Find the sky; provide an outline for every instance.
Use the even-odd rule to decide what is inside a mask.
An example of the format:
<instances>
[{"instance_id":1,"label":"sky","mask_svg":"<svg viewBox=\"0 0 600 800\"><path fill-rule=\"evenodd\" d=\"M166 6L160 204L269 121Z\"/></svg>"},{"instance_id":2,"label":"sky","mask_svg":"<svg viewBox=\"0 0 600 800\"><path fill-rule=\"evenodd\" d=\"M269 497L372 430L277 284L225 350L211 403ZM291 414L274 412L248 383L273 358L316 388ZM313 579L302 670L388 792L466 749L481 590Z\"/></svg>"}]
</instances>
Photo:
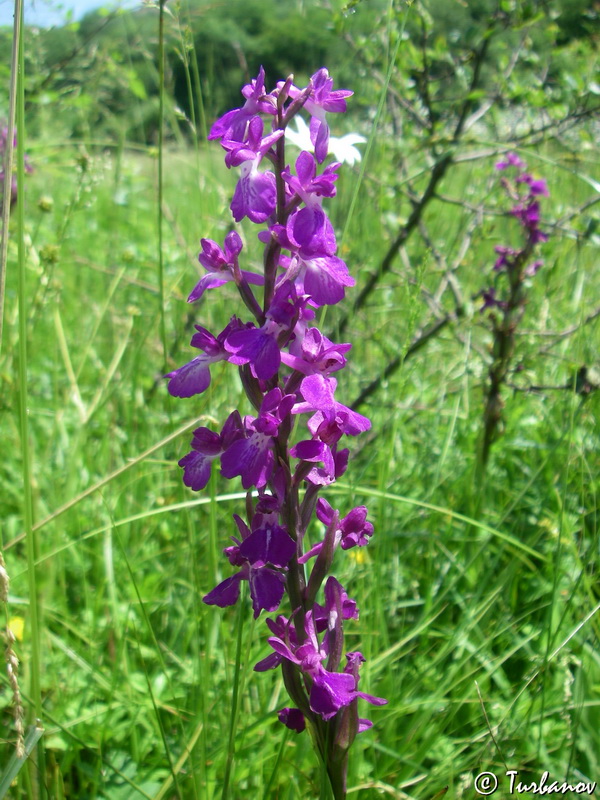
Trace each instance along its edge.
<instances>
[{"instance_id":1,"label":"sky","mask_svg":"<svg viewBox=\"0 0 600 800\"><path fill-rule=\"evenodd\" d=\"M61 26L69 19L68 14L72 13L71 20L78 20L91 10L100 7L113 8L117 6L132 7L140 3L133 0L128 0L117 2L117 0L69 0L24 0L25 23L42 27ZM0 26L13 26L14 0L0 0Z\"/></svg>"}]
</instances>

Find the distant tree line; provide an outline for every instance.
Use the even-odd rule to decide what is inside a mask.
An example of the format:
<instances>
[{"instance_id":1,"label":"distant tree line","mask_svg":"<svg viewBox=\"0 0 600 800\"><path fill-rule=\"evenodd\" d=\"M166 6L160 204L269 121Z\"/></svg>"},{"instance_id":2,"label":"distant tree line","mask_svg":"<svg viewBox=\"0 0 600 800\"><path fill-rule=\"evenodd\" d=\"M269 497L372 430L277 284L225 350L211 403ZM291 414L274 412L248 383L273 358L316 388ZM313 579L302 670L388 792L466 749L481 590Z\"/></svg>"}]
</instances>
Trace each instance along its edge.
<instances>
[{"instance_id":1,"label":"distant tree line","mask_svg":"<svg viewBox=\"0 0 600 800\"><path fill-rule=\"evenodd\" d=\"M454 0L399 0L391 10L388 0L352 0L330 4L313 0L191 0L186 4L168 2L165 7L167 121L170 135L180 139L203 136L213 117L240 103L239 84L253 77L262 63L269 77L295 72L301 81L322 65L334 65L337 83L357 89L357 108L372 105L373 94L365 88L378 90L397 36L403 39L396 56L396 70L390 85L415 109L420 108L433 122L443 118L469 81L469 63L480 42L503 26L503 36L494 36L480 74L473 108L482 100L518 45L522 53L498 101L506 104L568 104L575 95L580 102L597 88L582 85L583 65L597 49L600 35L600 3L587 0L481 0L465 3ZM46 30L31 28L26 30L28 118L32 135L41 135L50 128L55 135L94 140L105 138L155 144L158 120L158 10L156 6L115 13L100 10L89 13L80 22ZM12 31L0 28L0 71L7 78ZM0 89L0 116L8 101ZM541 62L549 64L545 71L537 68ZM366 90L358 91L360 81Z\"/></svg>"}]
</instances>

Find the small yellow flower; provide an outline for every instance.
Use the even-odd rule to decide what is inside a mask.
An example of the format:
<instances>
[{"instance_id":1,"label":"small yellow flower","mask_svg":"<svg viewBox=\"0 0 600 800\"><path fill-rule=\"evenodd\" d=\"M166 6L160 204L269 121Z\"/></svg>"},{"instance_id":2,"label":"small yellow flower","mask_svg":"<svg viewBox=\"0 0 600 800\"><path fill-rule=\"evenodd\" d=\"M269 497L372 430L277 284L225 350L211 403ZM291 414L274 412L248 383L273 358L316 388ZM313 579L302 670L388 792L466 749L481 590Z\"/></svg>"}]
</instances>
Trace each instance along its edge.
<instances>
[{"instance_id":1,"label":"small yellow flower","mask_svg":"<svg viewBox=\"0 0 600 800\"><path fill-rule=\"evenodd\" d=\"M367 563L367 555L363 548L357 548L353 548L348 551L348 555L356 564L361 565Z\"/></svg>"},{"instance_id":2,"label":"small yellow flower","mask_svg":"<svg viewBox=\"0 0 600 800\"><path fill-rule=\"evenodd\" d=\"M24 626L25 622L24 618L19 616L14 616L9 619L8 626L17 641L23 641Z\"/></svg>"}]
</instances>

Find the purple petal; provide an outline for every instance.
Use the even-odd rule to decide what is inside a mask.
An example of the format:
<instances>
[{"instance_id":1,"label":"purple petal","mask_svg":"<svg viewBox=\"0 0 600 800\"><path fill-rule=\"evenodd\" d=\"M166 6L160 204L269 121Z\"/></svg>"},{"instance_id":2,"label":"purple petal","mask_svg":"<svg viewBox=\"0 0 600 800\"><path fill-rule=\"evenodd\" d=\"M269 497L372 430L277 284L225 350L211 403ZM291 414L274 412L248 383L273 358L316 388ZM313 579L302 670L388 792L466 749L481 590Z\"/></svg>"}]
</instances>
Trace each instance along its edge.
<instances>
[{"instance_id":1,"label":"purple petal","mask_svg":"<svg viewBox=\"0 0 600 800\"><path fill-rule=\"evenodd\" d=\"M264 276L259 274L244 270L241 270L241 273L244 278L249 284L262 286L264 283Z\"/></svg>"},{"instance_id":2,"label":"purple petal","mask_svg":"<svg viewBox=\"0 0 600 800\"><path fill-rule=\"evenodd\" d=\"M244 428L239 411L235 410L229 416L223 426L220 436L223 450L225 450L236 440L244 437Z\"/></svg>"},{"instance_id":3,"label":"purple petal","mask_svg":"<svg viewBox=\"0 0 600 800\"><path fill-rule=\"evenodd\" d=\"M359 697L374 705L379 706L385 705L389 702L387 699L376 697L366 693L359 691L357 691L355 695Z\"/></svg>"},{"instance_id":4,"label":"purple petal","mask_svg":"<svg viewBox=\"0 0 600 800\"><path fill-rule=\"evenodd\" d=\"M220 453L221 449L221 437L217 434L209 429L204 427L200 427L193 432L192 447L193 449L206 456L214 457Z\"/></svg>"},{"instance_id":5,"label":"purple petal","mask_svg":"<svg viewBox=\"0 0 600 800\"><path fill-rule=\"evenodd\" d=\"M296 172L300 182L303 187L308 187L315 176L316 168L314 157L309 151L302 151L296 161Z\"/></svg>"},{"instance_id":6,"label":"purple petal","mask_svg":"<svg viewBox=\"0 0 600 800\"><path fill-rule=\"evenodd\" d=\"M305 729L306 725L304 715L299 709L293 708L285 708L278 712L278 719L290 729L300 733Z\"/></svg>"},{"instance_id":7,"label":"purple petal","mask_svg":"<svg viewBox=\"0 0 600 800\"><path fill-rule=\"evenodd\" d=\"M357 695L355 688L355 680L353 676L345 673L333 673L321 668L314 677L310 695L310 706L313 711L321 715L324 720L329 719L335 715L339 709L348 705L354 700Z\"/></svg>"},{"instance_id":8,"label":"purple petal","mask_svg":"<svg viewBox=\"0 0 600 800\"><path fill-rule=\"evenodd\" d=\"M284 591L285 578L282 574L266 568L251 569L249 578L250 590L254 612L254 617L257 618L263 609L269 612L275 611L279 607Z\"/></svg>"},{"instance_id":9,"label":"purple petal","mask_svg":"<svg viewBox=\"0 0 600 800\"><path fill-rule=\"evenodd\" d=\"M238 363L250 363L252 370L256 377L262 380L268 380L277 373L281 360L280 351L275 337L260 328L255 328L235 332L229 335L225 344L226 349L241 359Z\"/></svg>"},{"instance_id":10,"label":"purple petal","mask_svg":"<svg viewBox=\"0 0 600 800\"><path fill-rule=\"evenodd\" d=\"M334 398L334 394L337 387L337 382L335 378L326 378L318 373L307 377L303 379L300 390L303 397L310 404L313 409L318 409L324 411L332 410L336 404Z\"/></svg>"},{"instance_id":11,"label":"purple petal","mask_svg":"<svg viewBox=\"0 0 600 800\"><path fill-rule=\"evenodd\" d=\"M308 551L297 559L299 564L305 564L309 560L319 554L323 547L324 543L323 541L318 543L314 546Z\"/></svg>"},{"instance_id":12,"label":"purple petal","mask_svg":"<svg viewBox=\"0 0 600 800\"><path fill-rule=\"evenodd\" d=\"M317 440L305 440L298 443L290 449L290 456L311 462L322 461L325 456L325 450L329 450L325 444Z\"/></svg>"},{"instance_id":13,"label":"purple petal","mask_svg":"<svg viewBox=\"0 0 600 800\"><path fill-rule=\"evenodd\" d=\"M201 453L193 450L181 459L178 463L184 470L183 483L194 491L199 491L206 487L210 478L210 474L213 457Z\"/></svg>"},{"instance_id":14,"label":"purple petal","mask_svg":"<svg viewBox=\"0 0 600 800\"><path fill-rule=\"evenodd\" d=\"M239 254L243 248L243 244L240 235L235 231L231 231L225 238L225 250L228 262L231 263Z\"/></svg>"},{"instance_id":15,"label":"purple petal","mask_svg":"<svg viewBox=\"0 0 600 800\"><path fill-rule=\"evenodd\" d=\"M279 655L295 664L299 664L300 662L298 658L294 655L290 649L282 640L277 637L271 637L267 640L271 646Z\"/></svg>"},{"instance_id":16,"label":"purple petal","mask_svg":"<svg viewBox=\"0 0 600 800\"><path fill-rule=\"evenodd\" d=\"M331 505L322 497L318 499L316 506L316 514L318 519L328 527L333 521L335 512Z\"/></svg>"},{"instance_id":17,"label":"purple petal","mask_svg":"<svg viewBox=\"0 0 600 800\"><path fill-rule=\"evenodd\" d=\"M203 597L203 602L210 605L216 605L222 608L235 604L239 596L240 584L243 573L239 572L224 581Z\"/></svg>"},{"instance_id":18,"label":"purple petal","mask_svg":"<svg viewBox=\"0 0 600 800\"><path fill-rule=\"evenodd\" d=\"M359 612L356 602L348 596L343 586L339 583L335 577L330 576L326 583L324 592L326 601L325 607L329 615L335 611L337 614L337 609L338 603L342 613L342 619L359 619ZM353 654L347 654L347 658ZM363 660L362 654L359 654Z\"/></svg>"},{"instance_id":19,"label":"purple petal","mask_svg":"<svg viewBox=\"0 0 600 800\"><path fill-rule=\"evenodd\" d=\"M251 172L246 175L242 175L238 181L230 207L235 220L239 223L246 215L252 222L262 223L274 212L276 204L276 188L274 175L269 172L262 173L258 172Z\"/></svg>"},{"instance_id":20,"label":"purple petal","mask_svg":"<svg viewBox=\"0 0 600 800\"><path fill-rule=\"evenodd\" d=\"M318 129L316 140L314 143L315 155L319 163L323 162L327 156L328 152L329 138L329 128L326 122L322 121Z\"/></svg>"},{"instance_id":21,"label":"purple petal","mask_svg":"<svg viewBox=\"0 0 600 800\"><path fill-rule=\"evenodd\" d=\"M221 470L224 477L230 479L236 476L241 476L243 488L247 489L254 485L258 488L262 488L267 482L271 476L274 464L274 456L272 450L273 438L260 433L254 433L247 439L241 439L234 442L223 454L221 458Z\"/></svg>"},{"instance_id":22,"label":"purple petal","mask_svg":"<svg viewBox=\"0 0 600 800\"><path fill-rule=\"evenodd\" d=\"M221 248L214 240L203 238L201 240L201 251L198 257L199 262L208 270L219 270L226 265L227 261Z\"/></svg>"},{"instance_id":23,"label":"purple petal","mask_svg":"<svg viewBox=\"0 0 600 800\"><path fill-rule=\"evenodd\" d=\"M213 360L203 355L195 358L190 362L165 376L170 379L168 386L168 391L173 397L188 398L203 392L208 388L211 379L209 365Z\"/></svg>"},{"instance_id":24,"label":"purple petal","mask_svg":"<svg viewBox=\"0 0 600 800\"><path fill-rule=\"evenodd\" d=\"M284 528L274 525L254 531L243 543L240 549L240 554L249 561L252 567L262 567L269 563L281 568L286 566L295 552L295 543Z\"/></svg>"},{"instance_id":25,"label":"purple petal","mask_svg":"<svg viewBox=\"0 0 600 800\"><path fill-rule=\"evenodd\" d=\"M354 436L371 429L371 423L368 418L338 403L336 403L338 413L342 411L343 417L343 427L344 433Z\"/></svg>"},{"instance_id":26,"label":"purple petal","mask_svg":"<svg viewBox=\"0 0 600 800\"><path fill-rule=\"evenodd\" d=\"M215 273L209 273L201 278L187 298L187 302L190 303L197 301L202 297L205 291L222 286L233 279L232 275L225 273L213 274Z\"/></svg>"},{"instance_id":27,"label":"purple petal","mask_svg":"<svg viewBox=\"0 0 600 800\"><path fill-rule=\"evenodd\" d=\"M345 294L344 287L355 285L355 280L349 274L344 261L333 256L313 258L306 262L306 271L304 279L304 288L306 293L310 295L313 301L319 305L333 305L343 299Z\"/></svg>"},{"instance_id":28,"label":"purple petal","mask_svg":"<svg viewBox=\"0 0 600 800\"><path fill-rule=\"evenodd\" d=\"M254 671L261 672L270 670L275 668L280 665L282 660L281 656L276 653L271 653L271 654L257 663L254 667Z\"/></svg>"}]
</instances>

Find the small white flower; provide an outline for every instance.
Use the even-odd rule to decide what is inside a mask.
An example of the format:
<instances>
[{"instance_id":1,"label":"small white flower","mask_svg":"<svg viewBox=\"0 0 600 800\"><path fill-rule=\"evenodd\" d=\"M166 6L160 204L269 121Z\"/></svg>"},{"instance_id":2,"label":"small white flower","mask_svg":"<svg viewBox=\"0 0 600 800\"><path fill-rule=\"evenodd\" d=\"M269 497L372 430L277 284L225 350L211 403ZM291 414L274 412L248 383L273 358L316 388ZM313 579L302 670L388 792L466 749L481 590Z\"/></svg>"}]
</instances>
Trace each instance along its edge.
<instances>
[{"instance_id":1,"label":"small white flower","mask_svg":"<svg viewBox=\"0 0 600 800\"><path fill-rule=\"evenodd\" d=\"M301 150L305 150L311 152L315 151L310 139L309 127L301 116L297 116L293 119L296 123L296 131L289 124L286 128L285 135L287 142L292 144Z\"/></svg>"},{"instance_id":2,"label":"small white flower","mask_svg":"<svg viewBox=\"0 0 600 800\"><path fill-rule=\"evenodd\" d=\"M367 142L365 137L356 133L350 133L340 137L329 136L329 150L333 155L336 161L349 164L351 166L361 161L362 155L355 145ZM287 142L302 150L314 152L314 148L311 142L309 128L304 119L299 116L295 116L296 130L289 126L286 129L285 135Z\"/></svg>"}]
</instances>

